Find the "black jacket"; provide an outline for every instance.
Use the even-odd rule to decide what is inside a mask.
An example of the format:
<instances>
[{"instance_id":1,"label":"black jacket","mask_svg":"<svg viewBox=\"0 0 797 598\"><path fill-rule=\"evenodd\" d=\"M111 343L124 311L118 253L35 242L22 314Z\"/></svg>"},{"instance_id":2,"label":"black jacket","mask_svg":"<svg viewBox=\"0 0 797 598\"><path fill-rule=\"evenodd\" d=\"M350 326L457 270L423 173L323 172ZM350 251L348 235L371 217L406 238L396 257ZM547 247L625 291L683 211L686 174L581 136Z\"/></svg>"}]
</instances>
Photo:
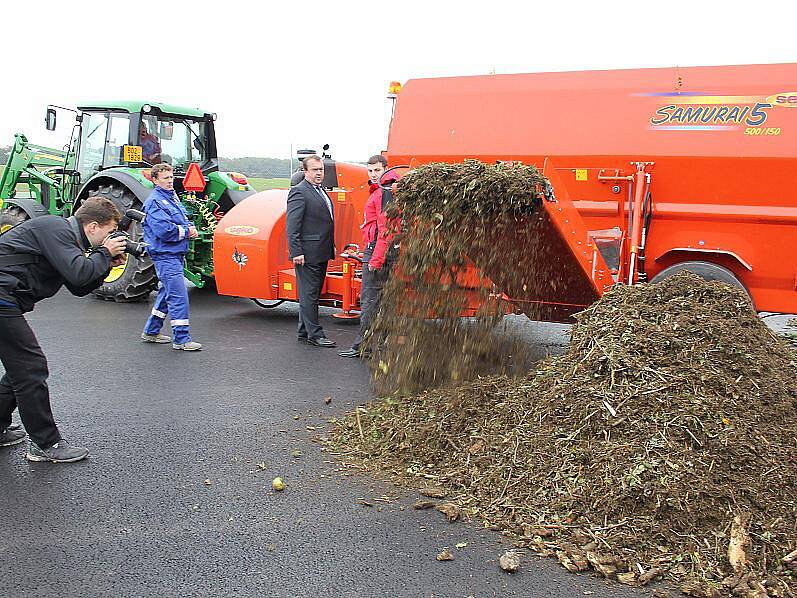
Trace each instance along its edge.
<instances>
[{"instance_id":1,"label":"black jacket","mask_svg":"<svg viewBox=\"0 0 797 598\"><path fill-rule=\"evenodd\" d=\"M58 216L48 215L25 221L0 236L0 255L30 255L39 256L38 263L0 266L0 300L14 302L23 313L32 310L36 302L54 295L64 284L74 295L84 296L100 286L109 273L111 265L111 255L104 247L94 250L88 256L84 253L90 249L90 244L81 226L73 226L68 220Z\"/></svg>"},{"instance_id":2,"label":"black jacket","mask_svg":"<svg viewBox=\"0 0 797 598\"><path fill-rule=\"evenodd\" d=\"M305 262L311 264L318 264L334 259L335 255L334 236L334 222L326 203L313 186L304 178L300 183L290 189L287 198L286 230L288 242L289 260L300 255L305 255Z\"/></svg>"}]
</instances>

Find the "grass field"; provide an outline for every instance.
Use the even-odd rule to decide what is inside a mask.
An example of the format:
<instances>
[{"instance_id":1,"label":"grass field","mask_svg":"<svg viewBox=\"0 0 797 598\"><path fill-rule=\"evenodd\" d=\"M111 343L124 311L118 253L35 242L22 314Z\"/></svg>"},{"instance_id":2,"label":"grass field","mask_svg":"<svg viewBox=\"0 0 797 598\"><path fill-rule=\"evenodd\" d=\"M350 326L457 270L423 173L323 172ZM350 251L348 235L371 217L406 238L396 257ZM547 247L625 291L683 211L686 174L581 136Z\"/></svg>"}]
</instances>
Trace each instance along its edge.
<instances>
[{"instance_id":1,"label":"grass field","mask_svg":"<svg viewBox=\"0 0 797 598\"><path fill-rule=\"evenodd\" d=\"M290 179L286 178L258 178L248 177L249 183L258 191L280 188L286 189L290 187Z\"/></svg>"}]
</instances>

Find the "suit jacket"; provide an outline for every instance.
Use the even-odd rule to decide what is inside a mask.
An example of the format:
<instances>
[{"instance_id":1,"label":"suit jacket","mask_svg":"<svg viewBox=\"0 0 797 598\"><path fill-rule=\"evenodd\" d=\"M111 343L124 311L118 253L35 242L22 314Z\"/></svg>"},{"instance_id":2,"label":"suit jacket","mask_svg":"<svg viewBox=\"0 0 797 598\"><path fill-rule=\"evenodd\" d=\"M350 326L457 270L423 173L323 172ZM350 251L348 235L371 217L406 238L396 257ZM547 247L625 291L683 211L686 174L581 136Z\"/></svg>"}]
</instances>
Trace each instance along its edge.
<instances>
[{"instance_id":1,"label":"suit jacket","mask_svg":"<svg viewBox=\"0 0 797 598\"><path fill-rule=\"evenodd\" d=\"M318 264L331 260L335 257L334 234L334 215L332 217L325 201L307 180L303 179L300 183L291 188L287 197L286 229L288 242L289 260L299 255L305 255L305 263Z\"/></svg>"}]
</instances>

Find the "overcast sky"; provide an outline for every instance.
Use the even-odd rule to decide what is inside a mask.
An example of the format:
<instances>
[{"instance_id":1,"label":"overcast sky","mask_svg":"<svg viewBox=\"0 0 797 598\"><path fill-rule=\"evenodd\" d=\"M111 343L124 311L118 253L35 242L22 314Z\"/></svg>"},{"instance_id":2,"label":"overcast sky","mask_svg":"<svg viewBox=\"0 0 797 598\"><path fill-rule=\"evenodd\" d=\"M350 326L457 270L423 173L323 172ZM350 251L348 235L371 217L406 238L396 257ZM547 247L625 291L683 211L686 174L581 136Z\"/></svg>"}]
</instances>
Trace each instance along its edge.
<instances>
[{"instance_id":1,"label":"overcast sky","mask_svg":"<svg viewBox=\"0 0 797 598\"><path fill-rule=\"evenodd\" d=\"M0 146L12 143L14 132L24 132L33 143L60 148L69 132L67 113L59 114L59 128L54 134L44 130L43 119L47 103L73 106L87 99L138 99L196 106L218 114L217 131L220 155L288 157L291 146L330 143L337 159L362 160L386 146L389 105L385 95L390 80L457 75L642 67L797 62L797 0L764 2L604 0L599 2L432 1L372 2L203 1L117 2L31 0L0 5L3 78L0 84Z\"/></svg>"}]
</instances>

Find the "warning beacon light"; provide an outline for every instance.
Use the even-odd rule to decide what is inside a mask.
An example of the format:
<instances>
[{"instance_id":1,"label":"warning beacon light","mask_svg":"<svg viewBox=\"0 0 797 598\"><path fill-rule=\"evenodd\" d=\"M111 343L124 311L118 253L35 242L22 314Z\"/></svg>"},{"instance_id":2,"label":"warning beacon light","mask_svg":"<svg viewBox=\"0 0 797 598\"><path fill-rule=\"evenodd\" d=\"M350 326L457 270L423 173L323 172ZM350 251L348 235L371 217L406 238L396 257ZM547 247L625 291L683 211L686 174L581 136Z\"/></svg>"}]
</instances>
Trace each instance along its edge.
<instances>
[{"instance_id":1,"label":"warning beacon light","mask_svg":"<svg viewBox=\"0 0 797 598\"><path fill-rule=\"evenodd\" d=\"M389 89L387 97L390 99L395 99L400 92L402 86L400 82L396 81L392 81L389 85Z\"/></svg>"}]
</instances>

